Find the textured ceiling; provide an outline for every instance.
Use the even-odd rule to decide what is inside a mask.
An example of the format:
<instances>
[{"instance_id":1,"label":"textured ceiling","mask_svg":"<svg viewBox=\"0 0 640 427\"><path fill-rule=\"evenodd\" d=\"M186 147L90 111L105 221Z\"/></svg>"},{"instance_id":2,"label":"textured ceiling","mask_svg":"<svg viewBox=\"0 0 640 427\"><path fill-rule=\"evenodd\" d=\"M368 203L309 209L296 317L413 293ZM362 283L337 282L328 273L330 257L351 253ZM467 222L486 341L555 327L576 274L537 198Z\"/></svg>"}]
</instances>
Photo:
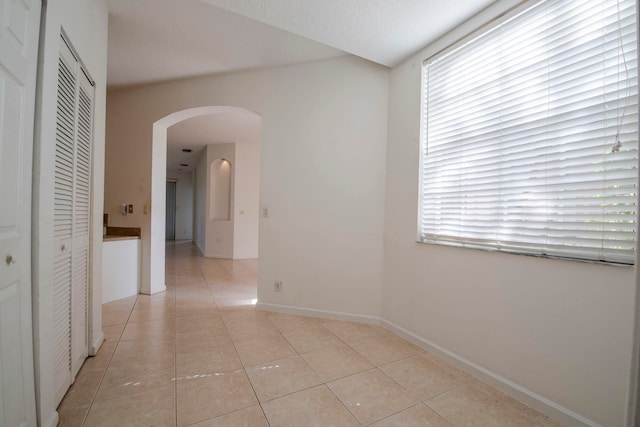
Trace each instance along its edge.
<instances>
[{"instance_id":1,"label":"textured ceiling","mask_svg":"<svg viewBox=\"0 0 640 427\"><path fill-rule=\"evenodd\" d=\"M216 6L305 37L389 67L394 66L434 40L491 4L495 0L295 0L201 0Z\"/></svg>"},{"instance_id":2,"label":"textured ceiling","mask_svg":"<svg viewBox=\"0 0 640 427\"><path fill-rule=\"evenodd\" d=\"M326 59L344 55L344 52L225 10L214 7L197 0L107 0L109 10L108 85L112 88L209 74L283 65Z\"/></svg>"},{"instance_id":3,"label":"textured ceiling","mask_svg":"<svg viewBox=\"0 0 640 427\"><path fill-rule=\"evenodd\" d=\"M489 5L494 0L222 0L107 0L110 14L109 27L108 83L111 87L134 85L201 75L291 64L332 58L349 53L386 66L393 66Z\"/></svg>"}]
</instances>

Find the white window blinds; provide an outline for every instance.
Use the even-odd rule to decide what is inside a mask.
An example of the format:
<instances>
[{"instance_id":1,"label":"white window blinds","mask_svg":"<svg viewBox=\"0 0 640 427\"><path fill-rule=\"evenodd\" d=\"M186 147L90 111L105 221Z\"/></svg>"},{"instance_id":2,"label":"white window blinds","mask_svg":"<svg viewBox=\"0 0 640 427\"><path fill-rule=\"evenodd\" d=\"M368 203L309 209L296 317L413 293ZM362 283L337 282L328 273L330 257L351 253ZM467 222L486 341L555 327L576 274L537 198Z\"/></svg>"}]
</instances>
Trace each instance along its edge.
<instances>
[{"instance_id":1,"label":"white window blinds","mask_svg":"<svg viewBox=\"0 0 640 427\"><path fill-rule=\"evenodd\" d=\"M635 261L638 158L637 52L635 0L588 1L549 0L537 3L483 32L425 62L423 80L423 118L421 163L419 239L424 242L436 242L522 253L631 264Z\"/></svg>"}]
</instances>

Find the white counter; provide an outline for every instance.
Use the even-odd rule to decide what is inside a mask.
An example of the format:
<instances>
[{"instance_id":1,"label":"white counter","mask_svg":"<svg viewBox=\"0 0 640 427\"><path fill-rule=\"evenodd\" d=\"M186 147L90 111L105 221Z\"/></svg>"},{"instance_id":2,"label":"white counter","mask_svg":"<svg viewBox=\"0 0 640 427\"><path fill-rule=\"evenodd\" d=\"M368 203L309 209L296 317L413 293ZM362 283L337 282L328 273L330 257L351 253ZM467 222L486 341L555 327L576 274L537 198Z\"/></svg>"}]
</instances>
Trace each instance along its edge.
<instances>
[{"instance_id":1,"label":"white counter","mask_svg":"<svg viewBox=\"0 0 640 427\"><path fill-rule=\"evenodd\" d=\"M116 237L106 236L103 240L103 267L102 302L105 303L119 299L139 294L140 284L141 240L137 237Z\"/></svg>"}]
</instances>

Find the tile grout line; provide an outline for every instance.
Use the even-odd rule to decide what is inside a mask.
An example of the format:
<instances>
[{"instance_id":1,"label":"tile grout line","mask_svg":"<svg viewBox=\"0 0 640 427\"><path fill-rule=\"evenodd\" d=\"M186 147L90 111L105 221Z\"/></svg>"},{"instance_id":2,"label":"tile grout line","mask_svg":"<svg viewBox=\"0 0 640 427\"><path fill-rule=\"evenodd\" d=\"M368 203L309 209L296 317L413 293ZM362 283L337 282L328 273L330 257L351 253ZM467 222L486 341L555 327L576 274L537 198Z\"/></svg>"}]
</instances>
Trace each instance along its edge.
<instances>
[{"instance_id":1,"label":"tile grout line","mask_svg":"<svg viewBox=\"0 0 640 427\"><path fill-rule=\"evenodd\" d=\"M303 353L299 352L287 339L282 332L268 314L267 318L279 332L280 334L296 352L298 357L302 359L309 368L322 382L318 384L308 387L265 401L265 403L288 396L320 386L324 386L347 411L360 426L364 424L347 408L345 404L333 391L329 385L329 381L325 381L307 362L302 355ZM324 329L335 336L346 345L348 345L331 331L326 328ZM320 326L324 326L322 322ZM262 407L262 402L259 403ZM344 377L351 376L348 375ZM266 412L265 417L266 419Z\"/></svg>"},{"instance_id":2,"label":"tile grout line","mask_svg":"<svg viewBox=\"0 0 640 427\"><path fill-rule=\"evenodd\" d=\"M134 303L129 310L129 314L120 335L115 343L116 345L105 366L104 371L101 376L97 386L94 392L86 412L81 422L81 427L84 427L87 419L92 408L95 403L95 399L101 387L105 376L117 349L121 337L132 313L134 308L137 303L138 299L137 294ZM95 356L97 356L101 349L102 350L105 343L104 340ZM84 362L81 368L84 367ZM64 396L63 399L64 402Z\"/></svg>"},{"instance_id":3,"label":"tile grout line","mask_svg":"<svg viewBox=\"0 0 640 427\"><path fill-rule=\"evenodd\" d=\"M368 426L381 422L399 414L415 407L424 404L420 401L419 401L414 404L413 404L406 408L398 411L382 418L371 423L366 426Z\"/></svg>"},{"instance_id":4,"label":"tile grout line","mask_svg":"<svg viewBox=\"0 0 640 427\"><path fill-rule=\"evenodd\" d=\"M254 396L259 407L263 414L264 418L270 427L270 423L255 390L254 386L249 377L243 360L241 359L237 349L236 344L227 326L227 322L225 321L222 312L221 315L221 320L231 340L231 345L232 345L240 363L242 367L243 372L252 390ZM210 293L212 292L208 284L208 280L204 274L200 263L200 269L204 276ZM212 295L215 304L217 309L219 310L218 304L214 296ZM246 409L252 406L247 406L249 407L239 409L236 411L229 412L231 413ZM224 266L220 264L223 269L229 274L229 273ZM214 419L218 417L226 414L222 414L210 419Z\"/></svg>"}]
</instances>

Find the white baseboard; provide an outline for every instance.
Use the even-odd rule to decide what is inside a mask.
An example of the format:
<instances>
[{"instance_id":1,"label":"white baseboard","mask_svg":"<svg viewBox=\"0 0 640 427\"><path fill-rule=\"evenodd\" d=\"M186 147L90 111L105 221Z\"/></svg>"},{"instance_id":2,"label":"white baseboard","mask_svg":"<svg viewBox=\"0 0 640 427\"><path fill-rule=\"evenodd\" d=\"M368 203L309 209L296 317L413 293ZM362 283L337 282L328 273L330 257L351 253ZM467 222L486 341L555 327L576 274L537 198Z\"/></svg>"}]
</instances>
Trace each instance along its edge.
<instances>
[{"instance_id":1,"label":"white baseboard","mask_svg":"<svg viewBox=\"0 0 640 427\"><path fill-rule=\"evenodd\" d=\"M261 310L300 315L324 318L335 320L343 320L363 323L380 325L381 321L380 317L339 312L317 309L282 305L258 302L255 307Z\"/></svg>"},{"instance_id":2,"label":"white baseboard","mask_svg":"<svg viewBox=\"0 0 640 427\"><path fill-rule=\"evenodd\" d=\"M93 341L90 346L88 350L89 354L89 356L95 356L98 352L105 339L104 333L102 329L101 328L99 334L97 337L93 337Z\"/></svg>"},{"instance_id":3,"label":"white baseboard","mask_svg":"<svg viewBox=\"0 0 640 427\"><path fill-rule=\"evenodd\" d=\"M166 289L166 285L161 288L162 289L154 290L152 293L151 290L146 289L144 290L140 289L139 294L146 295L154 295L163 292L165 292L167 288Z\"/></svg>"},{"instance_id":4,"label":"white baseboard","mask_svg":"<svg viewBox=\"0 0 640 427\"><path fill-rule=\"evenodd\" d=\"M42 423L42 427L56 427L58 424L59 420L59 416L57 411L53 411L52 415L51 416L47 421Z\"/></svg>"},{"instance_id":5,"label":"white baseboard","mask_svg":"<svg viewBox=\"0 0 640 427\"><path fill-rule=\"evenodd\" d=\"M406 339L421 348L439 356L475 377L533 408L568 426L583 427L602 427L601 425L578 414L499 375L468 360L398 325L381 317L355 314L300 307L257 302L256 308L263 310L283 313L325 318L330 319L351 321L370 324L378 324Z\"/></svg>"},{"instance_id":6,"label":"white baseboard","mask_svg":"<svg viewBox=\"0 0 640 427\"><path fill-rule=\"evenodd\" d=\"M601 425L578 414L499 375L468 360L383 318L382 326L422 348L437 355L484 382L498 389L508 395L568 426L583 427L602 427Z\"/></svg>"}]
</instances>

